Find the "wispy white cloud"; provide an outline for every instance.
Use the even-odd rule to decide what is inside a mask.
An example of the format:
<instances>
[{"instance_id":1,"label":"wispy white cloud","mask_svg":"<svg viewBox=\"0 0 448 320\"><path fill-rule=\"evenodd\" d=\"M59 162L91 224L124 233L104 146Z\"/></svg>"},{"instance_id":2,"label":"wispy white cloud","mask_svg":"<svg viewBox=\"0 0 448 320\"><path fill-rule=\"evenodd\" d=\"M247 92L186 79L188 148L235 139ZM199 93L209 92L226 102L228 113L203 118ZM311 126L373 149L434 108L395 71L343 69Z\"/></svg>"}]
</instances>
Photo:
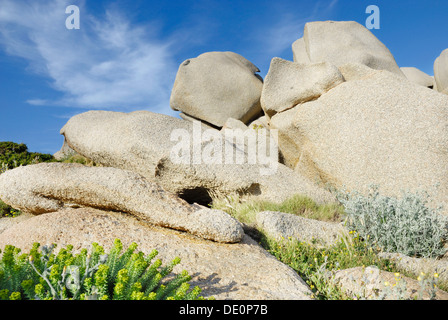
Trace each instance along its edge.
<instances>
[{"instance_id":1,"label":"wispy white cloud","mask_svg":"<svg viewBox=\"0 0 448 320\"><path fill-rule=\"evenodd\" d=\"M50 101L37 97L28 97L28 103L35 105L53 105L86 108L117 109L148 109L158 112L162 110L169 112L169 97L178 65L172 54L173 39L158 40L153 31L159 26L131 24L127 18L118 11L112 9L106 12L101 18L90 15L83 1L76 1L81 11L81 28L77 30L68 30L65 26L65 8L74 2L68 0L30 1L0 0L0 44L9 54L26 59L29 63L29 69L49 78L53 88L62 93L62 98L57 101Z\"/></svg>"},{"instance_id":2,"label":"wispy white cloud","mask_svg":"<svg viewBox=\"0 0 448 320\"><path fill-rule=\"evenodd\" d=\"M332 9L338 4L339 0L332 0L328 6L328 9L332 10L330 9Z\"/></svg>"},{"instance_id":3,"label":"wispy white cloud","mask_svg":"<svg viewBox=\"0 0 448 320\"><path fill-rule=\"evenodd\" d=\"M154 23L137 24L112 5L100 16L95 16L89 12L84 0L75 0L81 11L81 30L69 30L65 28L66 7L74 3L74 0L0 0L0 48L12 55L26 59L29 63L29 71L40 74L57 91L61 93L61 99L53 100L39 96L24 97L28 104L36 106L62 106L92 109L105 109L125 111L145 109L173 115L177 114L169 108L169 99L178 66L181 62L174 57L183 50L196 45L203 45L207 39L213 39L213 19L209 18L205 14L193 21L189 20L187 28L172 30L171 36L162 38L158 32L161 26ZM239 48L244 52L255 52L250 57L263 70L267 71L270 59L275 56L281 56L291 51L291 44L303 35L303 29L306 22L317 20L331 12L337 4L338 0L322 0L299 15L289 8L281 8L273 11L268 22L263 25L253 25L253 41L249 48Z\"/></svg>"},{"instance_id":4,"label":"wispy white cloud","mask_svg":"<svg viewBox=\"0 0 448 320\"><path fill-rule=\"evenodd\" d=\"M290 48L293 42L299 38L302 37L305 24L308 20L307 19L299 18L289 14L285 14L280 17L278 21L267 30L263 34L260 38L262 37L265 48L264 53L270 56L274 56L282 54L285 50Z\"/></svg>"},{"instance_id":5,"label":"wispy white cloud","mask_svg":"<svg viewBox=\"0 0 448 320\"><path fill-rule=\"evenodd\" d=\"M331 14L337 5L339 0L322 0L314 3L314 6L306 8L308 10L304 10L298 13L288 7L282 8L272 15L272 21L263 28L257 30L257 38L259 39L259 43L263 46L263 54L273 57L276 56L282 56L287 50L291 51L292 43L303 36L304 25L308 22L325 19Z\"/></svg>"}]
</instances>

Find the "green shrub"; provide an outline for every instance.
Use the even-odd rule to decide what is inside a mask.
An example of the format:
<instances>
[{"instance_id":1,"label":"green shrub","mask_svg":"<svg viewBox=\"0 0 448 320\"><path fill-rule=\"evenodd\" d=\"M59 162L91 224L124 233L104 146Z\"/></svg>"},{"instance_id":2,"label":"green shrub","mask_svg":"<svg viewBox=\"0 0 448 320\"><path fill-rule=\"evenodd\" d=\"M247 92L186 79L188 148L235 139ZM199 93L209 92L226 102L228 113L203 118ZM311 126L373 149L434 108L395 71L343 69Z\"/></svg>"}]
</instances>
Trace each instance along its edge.
<instances>
[{"instance_id":1,"label":"green shrub","mask_svg":"<svg viewBox=\"0 0 448 320\"><path fill-rule=\"evenodd\" d=\"M38 163L43 162L52 162L56 161L52 155L32 152L29 152L27 146L24 144L19 144L12 142L0 142L0 164L2 164L2 167L6 166L10 169L23 165L24 166L30 164Z\"/></svg>"},{"instance_id":2,"label":"green shrub","mask_svg":"<svg viewBox=\"0 0 448 320\"><path fill-rule=\"evenodd\" d=\"M409 256L426 257L437 257L443 255L446 251L444 245L448 237L447 224L447 219L438 213L439 209L433 209L428 206L428 194L420 194L404 193L400 199L380 195L377 187L373 185L367 197L356 192L350 193L341 193L338 197L339 201L344 205L346 214L346 226L351 230L356 230L364 240L372 246L377 246L387 252L398 252Z\"/></svg>"},{"instance_id":3,"label":"green shrub","mask_svg":"<svg viewBox=\"0 0 448 320\"><path fill-rule=\"evenodd\" d=\"M330 247L324 248L317 247L311 243L302 242L296 239L285 239L280 241L264 236L261 243L263 247L279 260L294 269L299 275L303 279L307 282L314 294L313 297L319 300L350 300L351 298L344 294L339 287L333 284L330 280L331 274L339 270L365 266L376 266L381 269L392 272L398 272L395 264L389 260L377 257L377 252L361 239L357 233L352 232L345 237L340 239L337 243Z\"/></svg>"},{"instance_id":4,"label":"green shrub","mask_svg":"<svg viewBox=\"0 0 448 320\"><path fill-rule=\"evenodd\" d=\"M36 242L29 254L20 254L21 250L13 246L6 246L0 264L0 299L7 300L17 299L28 300L173 300L186 300L205 299L200 294L201 290L198 286L190 290L190 284L191 276L185 271L173 276L172 271L175 266L180 263L180 259L176 258L164 267L160 259L153 261L159 252L155 250L146 256L141 252L136 252L137 244L133 243L122 253L122 242L116 238L113 248L105 255L103 248L96 243L92 243L92 248L90 254L86 249L82 249L80 253L75 255L72 253L73 245L62 248L57 255L53 253L55 245L41 247Z\"/></svg>"}]
</instances>

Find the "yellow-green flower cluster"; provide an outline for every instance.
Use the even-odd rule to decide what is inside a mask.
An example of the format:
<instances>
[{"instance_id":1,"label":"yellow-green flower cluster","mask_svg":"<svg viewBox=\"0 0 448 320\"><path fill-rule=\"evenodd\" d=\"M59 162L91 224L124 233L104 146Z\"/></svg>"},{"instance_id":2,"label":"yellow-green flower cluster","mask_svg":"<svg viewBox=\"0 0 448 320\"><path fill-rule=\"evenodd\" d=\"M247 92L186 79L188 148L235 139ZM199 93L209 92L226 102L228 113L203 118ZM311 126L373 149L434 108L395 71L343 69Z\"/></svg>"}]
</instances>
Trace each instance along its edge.
<instances>
[{"instance_id":1,"label":"yellow-green flower cluster","mask_svg":"<svg viewBox=\"0 0 448 320\"><path fill-rule=\"evenodd\" d=\"M76 256L72 252L73 246L68 246L60 250L57 254L53 253L55 245L40 247L40 243L35 243L29 254L19 255L20 249L10 246L6 246L0 264L0 299L39 299L43 300L58 299L90 300L94 299L103 300L113 299L122 300L184 299L203 299L199 296L201 291L199 287L191 289L188 283L192 278L185 270L166 281L161 282L167 275L172 274L175 266L182 261L177 257L166 266L162 266L162 262L159 258L153 262L158 253L155 249L147 256L142 252L136 252L137 244L133 242L122 254L123 246L120 240L116 239L113 247L108 254L104 254L104 249L96 243L92 244L91 250L83 249Z\"/></svg>"}]
</instances>

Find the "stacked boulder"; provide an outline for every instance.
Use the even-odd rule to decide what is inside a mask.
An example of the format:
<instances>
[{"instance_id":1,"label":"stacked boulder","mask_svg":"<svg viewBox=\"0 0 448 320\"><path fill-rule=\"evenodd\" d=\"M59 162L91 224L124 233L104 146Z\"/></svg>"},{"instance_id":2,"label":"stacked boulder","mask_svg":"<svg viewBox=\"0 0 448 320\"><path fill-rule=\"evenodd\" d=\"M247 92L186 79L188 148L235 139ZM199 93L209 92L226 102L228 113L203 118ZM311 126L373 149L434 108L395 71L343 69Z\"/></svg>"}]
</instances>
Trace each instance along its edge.
<instances>
[{"instance_id":1,"label":"stacked boulder","mask_svg":"<svg viewBox=\"0 0 448 320\"><path fill-rule=\"evenodd\" d=\"M271 127L279 129L279 146L287 165L308 178L317 178L336 187L367 192L371 184L380 185L381 192L390 196L400 196L402 191L428 191L436 202L444 203L448 197L448 173L446 164L448 163L448 101L445 96L403 79L387 71L379 71L371 69L370 77L345 82L323 95L317 100L305 103L283 112L275 114L271 119ZM440 189L431 192L437 184Z\"/></svg>"},{"instance_id":2,"label":"stacked boulder","mask_svg":"<svg viewBox=\"0 0 448 320\"><path fill-rule=\"evenodd\" d=\"M240 55L232 52L209 52L185 61L180 66L174 84L170 100L170 105L172 109L180 111L189 118L198 119L217 127L223 127L228 118L234 118L247 124L261 115L260 97L263 84L261 77L257 74L260 70L249 61Z\"/></svg>"},{"instance_id":3,"label":"stacked boulder","mask_svg":"<svg viewBox=\"0 0 448 320\"><path fill-rule=\"evenodd\" d=\"M427 191L437 204L447 204L448 194L448 139L448 101L445 96L427 88L432 80L425 78L425 86L413 83L406 78L385 46L364 27L354 22L327 22L311 22L305 26L304 37L293 44L294 62L285 62L277 58L273 59L262 92L262 107L269 119L270 129L278 129L278 142L283 161L289 167L309 179L333 186L366 193L371 185L378 185L382 193L391 196L401 196L401 191Z\"/></svg>"},{"instance_id":4,"label":"stacked boulder","mask_svg":"<svg viewBox=\"0 0 448 320\"><path fill-rule=\"evenodd\" d=\"M329 62L338 67L348 63L358 63L377 70L387 70L401 77L404 77L393 56L387 47L372 34L368 29L356 22L352 21L324 21L322 22L311 22L306 24L304 28L304 36L295 42L292 46L294 62L303 63Z\"/></svg>"}]
</instances>

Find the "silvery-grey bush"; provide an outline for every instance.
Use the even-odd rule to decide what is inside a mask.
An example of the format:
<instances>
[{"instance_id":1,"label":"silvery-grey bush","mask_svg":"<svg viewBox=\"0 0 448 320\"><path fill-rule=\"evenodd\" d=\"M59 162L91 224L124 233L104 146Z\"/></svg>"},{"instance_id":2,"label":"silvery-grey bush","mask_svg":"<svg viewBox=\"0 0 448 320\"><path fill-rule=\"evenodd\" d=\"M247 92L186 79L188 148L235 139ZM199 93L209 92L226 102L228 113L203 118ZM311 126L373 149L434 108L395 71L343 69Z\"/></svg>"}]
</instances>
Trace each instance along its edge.
<instances>
[{"instance_id":1,"label":"silvery-grey bush","mask_svg":"<svg viewBox=\"0 0 448 320\"><path fill-rule=\"evenodd\" d=\"M398 252L408 256L427 257L437 257L447 253L444 244L448 238L448 219L439 213L441 208L434 209L428 206L429 198L428 193L417 193L403 192L401 198L396 198L380 195L378 186L372 186L367 197L355 192L340 192L337 199L345 206L346 220L346 225L349 229L357 232L371 247L378 247L387 252Z\"/></svg>"}]
</instances>

